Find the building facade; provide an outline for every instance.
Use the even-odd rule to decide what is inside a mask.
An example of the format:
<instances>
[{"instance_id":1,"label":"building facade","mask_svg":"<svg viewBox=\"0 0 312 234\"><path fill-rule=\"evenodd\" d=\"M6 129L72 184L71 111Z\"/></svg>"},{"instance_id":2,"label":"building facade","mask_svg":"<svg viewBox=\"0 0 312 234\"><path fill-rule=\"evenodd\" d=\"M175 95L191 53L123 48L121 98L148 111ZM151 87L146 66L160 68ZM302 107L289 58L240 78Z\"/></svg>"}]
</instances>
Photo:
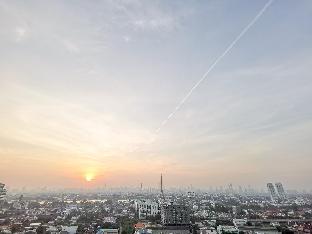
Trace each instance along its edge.
<instances>
[{"instance_id":1,"label":"building facade","mask_svg":"<svg viewBox=\"0 0 312 234\"><path fill-rule=\"evenodd\" d=\"M150 216L154 216L160 213L159 205L157 202L149 200L136 200L135 203L135 208L139 219L145 219Z\"/></svg>"},{"instance_id":2,"label":"building facade","mask_svg":"<svg viewBox=\"0 0 312 234\"><path fill-rule=\"evenodd\" d=\"M279 183L275 183L276 188L278 195L281 200L285 200L286 198L286 194L283 187L282 183L278 182Z\"/></svg>"},{"instance_id":3,"label":"building facade","mask_svg":"<svg viewBox=\"0 0 312 234\"><path fill-rule=\"evenodd\" d=\"M188 206L171 203L169 204L163 204L161 208L161 220L163 225L174 226L190 225L190 210Z\"/></svg>"},{"instance_id":4,"label":"building facade","mask_svg":"<svg viewBox=\"0 0 312 234\"><path fill-rule=\"evenodd\" d=\"M6 193L5 184L1 183L0 184L0 202L2 199L3 201L6 195Z\"/></svg>"},{"instance_id":5,"label":"building facade","mask_svg":"<svg viewBox=\"0 0 312 234\"><path fill-rule=\"evenodd\" d=\"M272 183L268 183L267 185L268 191L270 195L272 201L277 201L279 197L278 196L277 192L276 191L273 184Z\"/></svg>"}]
</instances>

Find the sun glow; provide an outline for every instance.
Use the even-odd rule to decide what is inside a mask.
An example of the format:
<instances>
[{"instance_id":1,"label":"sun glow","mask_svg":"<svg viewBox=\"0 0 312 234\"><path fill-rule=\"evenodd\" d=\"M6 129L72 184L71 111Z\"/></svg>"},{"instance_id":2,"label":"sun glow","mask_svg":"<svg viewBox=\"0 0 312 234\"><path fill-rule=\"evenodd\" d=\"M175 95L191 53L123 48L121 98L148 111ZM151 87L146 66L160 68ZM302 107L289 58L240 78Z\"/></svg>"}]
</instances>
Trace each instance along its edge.
<instances>
[{"instance_id":1,"label":"sun glow","mask_svg":"<svg viewBox=\"0 0 312 234\"><path fill-rule=\"evenodd\" d=\"M88 182L90 182L94 180L95 176L93 173L89 173L85 174L85 180Z\"/></svg>"}]
</instances>

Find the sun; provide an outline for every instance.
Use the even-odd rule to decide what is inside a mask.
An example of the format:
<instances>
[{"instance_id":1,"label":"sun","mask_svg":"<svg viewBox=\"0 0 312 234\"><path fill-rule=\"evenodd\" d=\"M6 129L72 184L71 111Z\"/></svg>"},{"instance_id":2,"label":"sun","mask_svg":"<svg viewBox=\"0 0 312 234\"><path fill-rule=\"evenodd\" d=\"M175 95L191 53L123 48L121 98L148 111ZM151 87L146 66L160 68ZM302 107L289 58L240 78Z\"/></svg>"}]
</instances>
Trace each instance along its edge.
<instances>
[{"instance_id":1,"label":"sun","mask_svg":"<svg viewBox=\"0 0 312 234\"><path fill-rule=\"evenodd\" d=\"M93 173L89 173L85 174L85 180L88 182L90 182L94 180L95 176Z\"/></svg>"}]
</instances>

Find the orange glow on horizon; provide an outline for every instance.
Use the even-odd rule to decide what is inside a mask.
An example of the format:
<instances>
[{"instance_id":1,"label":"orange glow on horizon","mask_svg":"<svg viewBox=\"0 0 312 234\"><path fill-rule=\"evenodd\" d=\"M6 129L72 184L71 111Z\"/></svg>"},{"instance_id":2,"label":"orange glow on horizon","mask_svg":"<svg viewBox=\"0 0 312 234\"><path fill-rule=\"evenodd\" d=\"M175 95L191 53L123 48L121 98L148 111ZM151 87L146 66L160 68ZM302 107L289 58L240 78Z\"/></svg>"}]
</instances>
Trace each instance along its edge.
<instances>
[{"instance_id":1,"label":"orange glow on horizon","mask_svg":"<svg viewBox=\"0 0 312 234\"><path fill-rule=\"evenodd\" d=\"M88 173L86 174L85 175L85 180L88 182L90 182L94 180L95 178L95 174L93 173Z\"/></svg>"}]
</instances>

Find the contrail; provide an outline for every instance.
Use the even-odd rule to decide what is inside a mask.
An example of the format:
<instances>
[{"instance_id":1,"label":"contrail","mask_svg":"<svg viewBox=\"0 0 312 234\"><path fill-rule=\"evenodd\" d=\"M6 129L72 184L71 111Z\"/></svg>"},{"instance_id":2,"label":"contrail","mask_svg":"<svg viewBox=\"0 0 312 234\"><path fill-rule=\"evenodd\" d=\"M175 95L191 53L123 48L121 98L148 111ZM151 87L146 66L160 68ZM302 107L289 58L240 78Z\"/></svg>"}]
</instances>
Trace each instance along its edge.
<instances>
[{"instance_id":1,"label":"contrail","mask_svg":"<svg viewBox=\"0 0 312 234\"><path fill-rule=\"evenodd\" d=\"M161 124L155 131L156 134L160 133L159 132L169 121L177 112L184 104L189 98L192 94L208 76L209 74L215 67L231 50L237 43L249 30L258 20L272 3L275 0L269 0L264 6L250 22L238 35L229 45L221 55L217 57L217 59L212 63L208 69L203 75L182 99L175 108Z\"/></svg>"},{"instance_id":2,"label":"contrail","mask_svg":"<svg viewBox=\"0 0 312 234\"><path fill-rule=\"evenodd\" d=\"M220 56L219 55L213 63L212 63L208 69L203 75L194 85L182 99L177 105L173 111L168 115L166 119L164 119L160 125L155 131L155 135L146 143L147 145L151 144L155 141L156 137L156 136L160 131L170 120L184 104L190 97L192 94L208 76L209 74L215 67L231 50L258 20L264 13L267 9L273 2L275 0L269 0L257 14L243 29L229 45ZM139 146L135 146L131 151L131 152L135 152L139 150L141 147Z\"/></svg>"}]
</instances>

